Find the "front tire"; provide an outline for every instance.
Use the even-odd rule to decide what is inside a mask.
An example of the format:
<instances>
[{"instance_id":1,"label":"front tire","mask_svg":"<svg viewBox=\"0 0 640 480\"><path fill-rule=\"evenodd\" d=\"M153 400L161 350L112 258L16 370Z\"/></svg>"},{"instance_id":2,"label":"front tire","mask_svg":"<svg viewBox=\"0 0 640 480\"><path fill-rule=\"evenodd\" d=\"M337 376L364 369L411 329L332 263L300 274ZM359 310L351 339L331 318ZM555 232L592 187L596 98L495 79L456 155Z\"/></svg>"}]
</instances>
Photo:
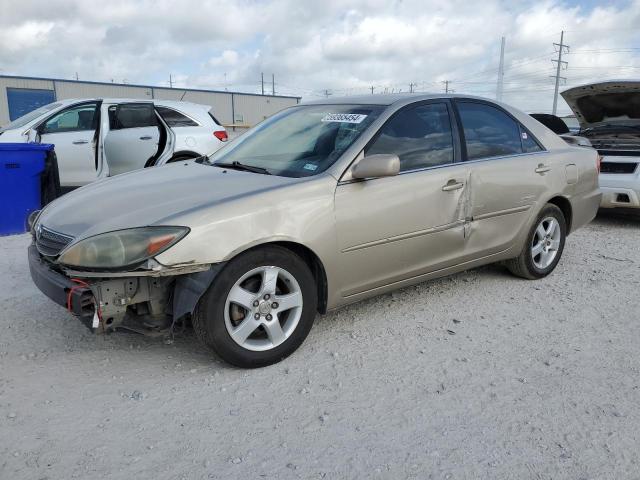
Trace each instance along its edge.
<instances>
[{"instance_id":1,"label":"front tire","mask_svg":"<svg viewBox=\"0 0 640 480\"><path fill-rule=\"evenodd\" d=\"M560 208L552 204L547 204L539 214L528 235L524 248L518 257L507 261L506 265L512 274L527 279L540 279L550 274L556 267L561 257L564 248L567 230L565 217Z\"/></svg>"},{"instance_id":2,"label":"front tire","mask_svg":"<svg viewBox=\"0 0 640 480\"><path fill-rule=\"evenodd\" d=\"M193 314L192 322L196 333L200 340L212 349L224 360L239 367L254 368L269 365L280 361L292 353L303 343L313 324L317 309L317 291L314 278L308 266L297 254L278 246L268 246L249 251L231 260L221 272L199 302Z\"/></svg>"}]
</instances>

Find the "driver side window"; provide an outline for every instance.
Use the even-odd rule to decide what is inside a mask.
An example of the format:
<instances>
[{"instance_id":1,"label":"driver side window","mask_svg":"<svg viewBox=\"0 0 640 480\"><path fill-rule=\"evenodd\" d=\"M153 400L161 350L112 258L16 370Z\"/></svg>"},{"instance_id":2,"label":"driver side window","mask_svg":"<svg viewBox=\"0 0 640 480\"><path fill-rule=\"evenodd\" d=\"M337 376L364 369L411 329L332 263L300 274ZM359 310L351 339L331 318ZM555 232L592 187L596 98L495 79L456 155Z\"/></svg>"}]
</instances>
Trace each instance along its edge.
<instances>
[{"instance_id":1,"label":"driver side window","mask_svg":"<svg viewBox=\"0 0 640 480\"><path fill-rule=\"evenodd\" d=\"M45 122L42 126L40 132L42 134L47 134L68 132L81 131L86 131L95 130L97 126L97 103L91 103L74 106L66 109L56 114Z\"/></svg>"},{"instance_id":2,"label":"driver side window","mask_svg":"<svg viewBox=\"0 0 640 480\"><path fill-rule=\"evenodd\" d=\"M393 116L382 128L378 136L366 150L366 155L381 154L397 154L400 160L400 171L408 171L452 163L454 158L453 139L451 124L447 105L443 103L432 103L413 107L405 108Z\"/></svg>"}]
</instances>

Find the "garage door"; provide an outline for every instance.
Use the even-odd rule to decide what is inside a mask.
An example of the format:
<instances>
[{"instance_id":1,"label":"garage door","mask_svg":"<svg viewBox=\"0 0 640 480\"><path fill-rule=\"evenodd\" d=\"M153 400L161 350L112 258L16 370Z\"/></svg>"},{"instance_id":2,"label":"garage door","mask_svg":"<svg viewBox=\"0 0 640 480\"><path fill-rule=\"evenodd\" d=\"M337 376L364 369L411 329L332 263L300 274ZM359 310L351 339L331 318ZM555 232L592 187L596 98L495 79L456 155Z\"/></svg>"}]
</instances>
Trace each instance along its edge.
<instances>
[{"instance_id":1,"label":"garage door","mask_svg":"<svg viewBox=\"0 0 640 480\"><path fill-rule=\"evenodd\" d=\"M53 90L37 89L7 88L7 95L10 120L12 121L44 105L51 103L55 101L55 94Z\"/></svg>"}]
</instances>

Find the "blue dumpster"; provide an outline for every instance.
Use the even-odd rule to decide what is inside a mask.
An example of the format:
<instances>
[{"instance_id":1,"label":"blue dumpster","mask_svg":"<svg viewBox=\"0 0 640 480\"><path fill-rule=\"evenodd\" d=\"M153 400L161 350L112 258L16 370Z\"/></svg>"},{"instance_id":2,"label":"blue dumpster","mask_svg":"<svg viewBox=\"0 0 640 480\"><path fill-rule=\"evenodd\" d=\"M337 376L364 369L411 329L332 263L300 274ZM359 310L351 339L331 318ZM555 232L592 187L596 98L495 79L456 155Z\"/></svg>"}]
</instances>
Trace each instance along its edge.
<instances>
[{"instance_id":1,"label":"blue dumpster","mask_svg":"<svg viewBox=\"0 0 640 480\"><path fill-rule=\"evenodd\" d=\"M5 235L25 232L27 228L27 220L30 213L41 208L41 175L45 167L45 161L48 153L55 148L50 144L20 143L0 143L0 235Z\"/></svg>"}]
</instances>

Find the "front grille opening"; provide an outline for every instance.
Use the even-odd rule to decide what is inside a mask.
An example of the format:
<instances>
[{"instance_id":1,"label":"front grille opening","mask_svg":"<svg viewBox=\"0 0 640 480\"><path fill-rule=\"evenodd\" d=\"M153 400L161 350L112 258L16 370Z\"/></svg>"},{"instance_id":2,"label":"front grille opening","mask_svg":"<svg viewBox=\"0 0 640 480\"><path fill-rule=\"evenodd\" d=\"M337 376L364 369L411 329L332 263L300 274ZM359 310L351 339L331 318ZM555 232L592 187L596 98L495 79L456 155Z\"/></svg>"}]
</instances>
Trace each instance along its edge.
<instances>
[{"instance_id":1,"label":"front grille opening","mask_svg":"<svg viewBox=\"0 0 640 480\"><path fill-rule=\"evenodd\" d=\"M619 203L630 203L630 198L628 194L618 194L617 197L616 201Z\"/></svg>"},{"instance_id":2,"label":"front grille opening","mask_svg":"<svg viewBox=\"0 0 640 480\"><path fill-rule=\"evenodd\" d=\"M74 238L54 231L53 231L41 226L36 233L36 247L41 254L50 257L56 257Z\"/></svg>"}]
</instances>

